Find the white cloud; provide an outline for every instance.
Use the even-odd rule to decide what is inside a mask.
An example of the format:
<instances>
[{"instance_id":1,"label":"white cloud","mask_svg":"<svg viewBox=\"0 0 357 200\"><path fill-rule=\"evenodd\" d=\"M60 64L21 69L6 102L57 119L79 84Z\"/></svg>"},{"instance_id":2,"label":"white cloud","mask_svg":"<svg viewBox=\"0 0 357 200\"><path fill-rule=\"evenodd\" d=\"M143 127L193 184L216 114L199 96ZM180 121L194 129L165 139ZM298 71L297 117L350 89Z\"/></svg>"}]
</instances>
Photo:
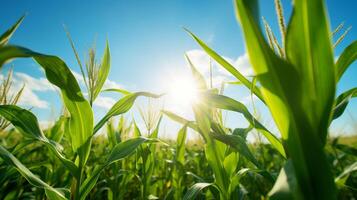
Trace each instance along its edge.
<instances>
[{"instance_id":1,"label":"white cloud","mask_svg":"<svg viewBox=\"0 0 357 200\"><path fill-rule=\"evenodd\" d=\"M27 86L26 85L21 96L18 103L20 105L22 105L34 107L41 108L46 109L44 108L49 108L49 105L47 101L40 99L36 93ZM18 89L16 90L15 88L15 91L18 91Z\"/></svg>"},{"instance_id":2,"label":"white cloud","mask_svg":"<svg viewBox=\"0 0 357 200\"><path fill-rule=\"evenodd\" d=\"M243 55L238 57L234 63L233 65L244 75L246 76L250 76L254 75L254 73L252 67L250 63L249 57L247 53L246 53Z\"/></svg>"},{"instance_id":3,"label":"white cloud","mask_svg":"<svg viewBox=\"0 0 357 200\"><path fill-rule=\"evenodd\" d=\"M249 95L244 97L239 101L242 103L246 105L248 104L255 103L257 102L258 98L257 96L253 95Z\"/></svg>"},{"instance_id":4,"label":"white cloud","mask_svg":"<svg viewBox=\"0 0 357 200\"><path fill-rule=\"evenodd\" d=\"M37 92L47 92L54 91L56 90L55 86L54 86L44 78L35 78L26 74L19 72L15 72L12 81L12 85L10 91L10 96L16 95L15 93L19 91L23 86L25 86L21 96L18 102L19 105L26 106L41 108L45 109L49 107L49 103L38 96ZM0 75L0 80L4 79L4 75Z\"/></svg>"},{"instance_id":5,"label":"white cloud","mask_svg":"<svg viewBox=\"0 0 357 200\"><path fill-rule=\"evenodd\" d=\"M114 88L122 88L120 89L125 88L122 85L116 82L109 79L107 79L104 84L103 89ZM74 76L77 80L78 82L81 86L85 86L84 80L82 75L81 74L76 72L72 70L72 72Z\"/></svg>"},{"instance_id":6,"label":"white cloud","mask_svg":"<svg viewBox=\"0 0 357 200\"><path fill-rule=\"evenodd\" d=\"M21 82L27 86L25 87L31 88L31 90L36 91L55 91L55 86L52 85L46 78L42 78L42 77L38 79L35 78L26 74L18 72L16 72L14 78L17 80L23 81Z\"/></svg>"},{"instance_id":7,"label":"white cloud","mask_svg":"<svg viewBox=\"0 0 357 200\"><path fill-rule=\"evenodd\" d=\"M113 98L109 97L98 96L94 102L94 104L95 106L107 109L110 109L116 102Z\"/></svg>"},{"instance_id":8,"label":"white cloud","mask_svg":"<svg viewBox=\"0 0 357 200\"><path fill-rule=\"evenodd\" d=\"M103 89L107 89L112 88L120 89L124 88L122 85L114 81L107 79L105 83L104 84Z\"/></svg>"}]
</instances>

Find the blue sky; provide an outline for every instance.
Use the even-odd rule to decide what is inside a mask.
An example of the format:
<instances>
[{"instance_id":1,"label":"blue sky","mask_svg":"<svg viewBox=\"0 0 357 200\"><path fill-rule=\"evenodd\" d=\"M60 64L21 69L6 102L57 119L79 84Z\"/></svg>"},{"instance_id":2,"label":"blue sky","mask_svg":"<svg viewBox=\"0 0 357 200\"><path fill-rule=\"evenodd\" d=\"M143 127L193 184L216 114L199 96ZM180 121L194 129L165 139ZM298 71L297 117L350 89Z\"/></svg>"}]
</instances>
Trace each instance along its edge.
<instances>
[{"instance_id":1,"label":"blue sky","mask_svg":"<svg viewBox=\"0 0 357 200\"><path fill-rule=\"evenodd\" d=\"M189 76L189 72L184 56L185 51L189 54L202 72L207 74L208 66L208 58L202 52L196 43L183 31L182 27L188 28L209 44L212 48L235 64L242 71L249 70L249 63L246 56L241 30L235 18L232 1L213 0L199 1L188 0L118 1L111 0L97 1L39 1L26 1L15 0L2 2L2 11L0 15L0 30L4 30L10 26L22 15L27 13L26 19L13 37L11 43L21 45L43 53L57 55L63 59L74 72L80 71L63 28L64 23L71 34L80 55L83 61L88 49L96 42L99 60L102 54L106 38L110 43L112 62L111 72L109 76L111 86L120 86L132 91L145 90L155 92L163 92L174 78ZM33 111L38 114L40 120L44 122L54 119L60 113L61 107L58 94L46 82L40 69L29 59L19 59L6 66L15 65L15 85L25 81L29 87L22 101L23 107L33 107ZM353 26L346 38L334 51L337 57L344 48L356 38L357 28L355 9L357 5L357 1L338 1L328 0L327 4L332 28L336 27L340 22L345 22L345 28ZM351 118L357 119L357 102L352 102L348 108L348 112L333 124L333 131L339 133L352 133L356 124ZM273 0L263 0L261 6L261 13L271 25L275 33L279 35L274 8ZM357 63L353 63L340 82L338 93L356 86ZM104 114L110 104L121 97L105 93L95 107L97 119ZM246 103L250 110L249 92L243 88L230 86L226 89L226 94ZM228 114L229 118L227 122L230 127L239 127L247 125L236 115ZM214 71L217 82L224 79L233 79L215 66ZM271 124L268 112L258 103L259 112L267 125ZM164 125L170 133L179 127L173 123L166 120ZM283 1L286 17L291 11L291 1ZM127 117L139 118L135 107ZM141 99L138 104L147 102ZM183 110L175 107L178 112Z\"/></svg>"}]
</instances>

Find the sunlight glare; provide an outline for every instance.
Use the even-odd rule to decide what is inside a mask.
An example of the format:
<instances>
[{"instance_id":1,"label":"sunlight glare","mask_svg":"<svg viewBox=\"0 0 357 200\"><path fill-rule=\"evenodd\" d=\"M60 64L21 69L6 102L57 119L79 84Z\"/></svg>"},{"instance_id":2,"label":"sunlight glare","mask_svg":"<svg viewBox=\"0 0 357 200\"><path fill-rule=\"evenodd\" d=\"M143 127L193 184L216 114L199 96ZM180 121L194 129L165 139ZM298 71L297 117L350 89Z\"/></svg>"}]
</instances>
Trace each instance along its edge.
<instances>
[{"instance_id":1,"label":"sunlight glare","mask_svg":"<svg viewBox=\"0 0 357 200\"><path fill-rule=\"evenodd\" d=\"M191 79L185 78L181 78L179 79L173 80L169 87L168 95L169 99L167 100L173 104L180 107L190 107L194 104L198 102L199 98L198 97L197 87L193 80Z\"/></svg>"}]
</instances>

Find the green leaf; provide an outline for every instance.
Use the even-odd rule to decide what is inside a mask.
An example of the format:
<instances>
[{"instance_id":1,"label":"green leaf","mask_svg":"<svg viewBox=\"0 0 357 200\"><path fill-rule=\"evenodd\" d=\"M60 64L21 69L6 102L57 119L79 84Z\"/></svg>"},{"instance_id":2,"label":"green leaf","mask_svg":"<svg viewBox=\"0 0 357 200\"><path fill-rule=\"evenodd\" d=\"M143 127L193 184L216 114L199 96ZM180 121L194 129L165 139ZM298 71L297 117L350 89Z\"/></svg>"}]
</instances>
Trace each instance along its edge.
<instances>
[{"instance_id":1,"label":"green leaf","mask_svg":"<svg viewBox=\"0 0 357 200\"><path fill-rule=\"evenodd\" d=\"M244 85L249 89L253 88L253 92L260 100L264 102L264 100L258 88L254 87L252 87L252 83L247 79L233 66L222 57L209 47L201 40L191 32L189 30L185 29L193 38L203 49L206 53L210 56L218 63L223 67L235 77Z\"/></svg>"},{"instance_id":2,"label":"green leaf","mask_svg":"<svg viewBox=\"0 0 357 200\"><path fill-rule=\"evenodd\" d=\"M185 124L189 127L196 131L198 131L198 127L197 126L194 122L195 121L190 121L179 116L172 112L165 110L160 111L172 120L177 122L183 125L185 125Z\"/></svg>"},{"instance_id":3,"label":"green leaf","mask_svg":"<svg viewBox=\"0 0 357 200\"><path fill-rule=\"evenodd\" d=\"M177 163L178 162L182 165L186 164L185 163L185 156L184 158L185 152L185 145L187 133L187 127L185 124L179 131L177 135L176 153L175 158Z\"/></svg>"},{"instance_id":4,"label":"green leaf","mask_svg":"<svg viewBox=\"0 0 357 200\"><path fill-rule=\"evenodd\" d=\"M283 138L287 138L287 129L290 123L285 119L289 114L288 106L293 104L299 99L295 99L291 91L299 91L298 82L299 84L299 77L297 71L290 65L276 55L275 55L266 42L260 30L255 21L255 20L259 19L256 6L256 1L247 2L249 1L236 0L236 6L240 21L243 27L249 56L256 59L251 59L251 62L259 80L263 86L261 90L268 106L278 127L280 130Z\"/></svg>"},{"instance_id":5,"label":"green leaf","mask_svg":"<svg viewBox=\"0 0 357 200\"><path fill-rule=\"evenodd\" d=\"M355 87L339 95L335 101L335 105L333 115L333 119L336 119L341 116L344 112L349 102L352 98L357 97L357 87Z\"/></svg>"},{"instance_id":6,"label":"green leaf","mask_svg":"<svg viewBox=\"0 0 357 200\"><path fill-rule=\"evenodd\" d=\"M93 134L95 134L111 117L119 115L127 112L133 105L138 96L144 96L154 98L158 98L162 96L163 95L157 95L152 93L144 92L135 92L137 93L132 93L125 96L113 105L112 107L102 119L98 122L94 128L94 130Z\"/></svg>"},{"instance_id":7,"label":"green leaf","mask_svg":"<svg viewBox=\"0 0 357 200\"><path fill-rule=\"evenodd\" d=\"M202 103L197 103L192 106L199 133L202 135L205 140L205 154L207 161L212 169L215 177L215 182L220 190L222 191L220 195L224 198L226 198L227 193L226 191L229 184L229 180L223 165L225 149L225 145L218 141L213 140L210 136L212 119L212 108Z\"/></svg>"},{"instance_id":8,"label":"green leaf","mask_svg":"<svg viewBox=\"0 0 357 200\"><path fill-rule=\"evenodd\" d=\"M0 155L5 161L8 165L15 167L18 172L32 185L36 187L42 188L49 191L50 196L48 196L48 198L53 197L55 197L55 199L59 199L63 200L66 199L64 195L58 190L52 187L46 183L44 182L35 175L15 157L9 152L4 148L0 145Z\"/></svg>"},{"instance_id":9,"label":"green leaf","mask_svg":"<svg viewBox=\"0 0 357 200\"><path fill-rule=\"evenodd\" d=\"M110 91L113 92L117 92L124 95L128 95L132 93L128 91L123 89L115 88L109 88L107 89L102 90L102 92L106 92Z\"/></svg>"},{"instance_id":10,"label":"green leaf","mask_svg":"<svg viewBox=\"0 0 357 200\"><path fill-rule=\"evenodd\" d=\"M53 200L62 200L62 197L58 196L56 193L51 190L45 189L45 193L48 199ZM62 193L66 198L66 199L70 199L70 190L66 188L56 188L56 190Z\"/></svg>"},{"instance_id":11,"label":"green leaf","mask_svg":"<svg viewBox=\"0 0 357 200\"><path fill-rule=\"evenodd\" d=\"M48 131L49 133L48 138L56 142L60 142L62 139L64 132L64 125L65 123L68 119L63 116L60 116L58 120L55 123Z\"/></svg>"},{"instance_id":12,"label":"green leaf","mask_svg":"<svg viewBox=\"0 0 357 200\"><path fill-rule=\"evenodd\" d=\"M357 171L357 162L354 162L354 163L347 167L346 168L339 176L335 178L335 182L339 187L340 185L340 187L345 185L345 183L352 172L353 172Z\"/></svg>"},{"instance_id":13,"label":"green leaf","mask_svg":"<svg viewBox=\"0 0 357 200\"><path fill-rule=\"evenodd\" d=\"M82 95L78 84L75 78L69 69L63 61L59 58L55 56L41 54L20 46L8 45L0 48L0 67L7 61L14 58L27 57L33 57L41 66L45 71L46 76L49 81L50 82L60 88L71 100L75 100L80 101L83 99L83 95Z\"/></svg>"},{"instance_id":14,"label":"green leaf","mask_svg":"<svg viewBox=\"0 0 357 200\"><path fill-rule=\"evenodd\" d=\"M218 133L216 132L218 131L213 131L212 133L211 131L211 136L217 140L218 140L230 146L236 151L240 153L244 156L251 162L256 166L259 168L261 168L261 166L255 158L249 149L246 143L246 140L237 135L226 135ZM216 130L215 127L214 130Z\"/></svg>"},{"instance_id":15,"label":"green leaf","mask_svg":"<svg viewBox=\"0 0 357 200\"><path fill-rule=\"evenodd\" d=\"M231 179L230 191L233 192L236 188L237 186L238 188L241 182L239 181L246 175L251 172L258 173L262 171L260 170L247 168L243 168L239 170Z\"/></svg>"},{"instance_id":16,"label":"green leaf","mask_svg":"<svg viewBox=\"0 0 357 200\"><path fill-rule=\"evenodd\" d=\"M109 120L107 123L106 128L106 132L110 146L109 148L114 148L112 147L118 143L117 137L117 134L120 134L120 129L117 131L114 126L114 122L113 120Z\"/></svg>"},{"instance_id":17,"label":"green leaf","mask_svg":"<svg viewBox=\"0 0 357 200\"><path fill-rule=\"evenodd\" d=\"M149 139L143 137L140 137L136 138L130 139L116 145L113 149L107 160L107 165L124 158L134 152L138 146L147 141L149 141Z\"/></svg>"},{"instance_id":18,"label":"green leaf","mask_svg":"<svg viewBox=\"0 0 357 200\"><path fill-rule=\"evenodd\" d=\"M162 115L161 113L155 128L150 135L149 138L154 138L152 139L157 138L158 138L159 131L161 122L162 122Z\"/></svg>"},{"instance_id":19,"label":"green leaf","mask_svg":"<svg viewBox=\"0 0 357 200\"><path fill-rule=\"evenodd\" d=\"M93 129L93 113L90 104L85 99L82 94L79 86L75 78L70 70L64 62L59 57L41 54L19 46L12 46L8 45L0 48L0 66L8 60L13 58L22 57L32 57L45 71L46 77L48 81L60 88L63 101L70 115L70 119L66 125L66 131L70 137L73 151L78 153L80 160L78 165L83 166L88 158L91 144L91 140Z\"/></svg>"},{"instance_id":20,"label":"green leaf","mask_svg":"<svg viewBox=\"0 0 357 200\"><path fill-rule=\"evenodd\" d=\"M261 169L264 170L262 167L255 158L249 149L246 143L245 139L238 135L228 135L224 134L224 131L219 128L218 129L218 124L214 123L212 123L212 129L214 130L209 132L209 137L210 137L230 146L231 147L236 151L240 153L251 162L256 166ZM198 126L193 122L183 118L171 112L167 111L161 111L171 119L181 124L186 125L194 130L198 132L199 130ZM264 173L261 175L264 175L267 179L271 181L274 180L272 176L268 173Z\"/></svg>"},{"instance_id":21,"label":"green leaf","mask_svg":"<svg viewBox=\"0 0 357 200\"><path fill-rule=\"evenodd\" d=\"M246 143L245 139L241 138L240 136L232 135L227 135L220 133L223 131L221 131L217 128L218 124L212 123L212 128L214 132L210 131L209 136L217 140L230 146L239 152L242 152L243 155L247 157L247 159L258 166L259 166L259 164L251 153ZM163 113L173 120L184 125L186 125L196 131L199 131L198 126L193 122L185 119L171 112L167 111L162 111Z\"/></svg>"},{"instance_id":22,"label":"green leaf","mask_svg":"<svg viewBox=\"0 0 357 200\"><path fill-rule=\"evenodd\" d=\"M0 36L0 47L6 45L9 41L13 34L19 26L25 17L25 15L23 15L15 24L4 33Z\"/></svg>"},{"instance_id":23,"label":"green leaf","mask_svg":"<svg viewBox=\"0 0 357 200\"><path fill-rule=\"evenodd\" d=\"M291 160L288 160L285 165L281 170L277 179L273 187L269 193L268 196L273 200L298 199L304 199L298 194L300 194L297 181L295 175L294 167Z\"/></svg>"},{"instance_id":24,"label":"green leaf","mask_svg":"<svg viewBox=\"0 0 357 200\"><path fill-rule=\"evenodd\" d=\"M150 141L149 139L143 137L139 137L137 138L129 139L116 145L111 152L106 161L105 164L96 167L90 176L85 180L81 186L80 191L80 200L84 200L91 190L95 185L100 175L100 174L107 166L128 156L135 152L135 151L139 146L145 142Z\"/></svg>"},{"instance_id":25,"label":"green leaf","mask_svg":"<svg viewBox=\"0 0 357 200\"><path fill-rule=\"evenodd\" d=\"M339 57L336 63L337 72L338 80L342 77L344 73L347 69L357 58L357 41L353 41L342 53Z\"/></svg>"},{"instance_id":26,"label":"green leaf","mask_svg":"<svg viewBox=\"0 0 357 200\"><path fill-rule=\"evenodd\" d=\"M30 111L26 110L14 105L0 105L0 115L12 123L15 128L19 130L25 137L37 140L41 142L47 146L60 160L64 165L71 173L74 177L78 175L78 169L73 162L65 158L59 151L58 144L53 141L47 139L44 135L39 126L38 120L35 115L33 115Z\"/></svg>"},{"instance_id":27,"label":"green leaf","mask_svg":"<svg viewBox=\"0 0 357 200\"><path fill-rule=\"evenodd\" d=\"M192 74L195 80L195 82L197 85L198 89L202 90L206 90L207 89L207 85L203 75L198 71L191 61L188 55L186 54L185 53L185 57L187 61L188 62L191 69Z\"/></svg>"},{"instance_id":28,"label":"green leaf","mask_svg":"<svg viewBox=\"0 0 357 200\"><path fill-rule=\"evenodd\" d=\"M330 121L331 113L333 106L336 87L336 76L337 72L334 66L332 47L330 37L330 29L326 13L325 5L322 0L306 1L301 0L294 2L294 12L287 30L286 53L288 60L298 71L301 75L301 79L300 84L303 89L301 97L301 108L310 123L316 125L312 126L319 135L324 144L326 139L327 131Z\"/></svg>"},{"instance_id":29,"label":"green leaf","mask_svg":"<svg viewBox=\"0 0 357 200\"><path fill-rule=\"evenodd\" d=\"M133 135L135 137L141 137L142 135L140 130L139 127L138 127L136 122L134 120L133 125L134 126Z\"/></svg>"},{"instance_id":30,"label":"green leaf","mask_svg":"<svg viewBox=\"0 0 357 200\"><path fill-rule=\"evenodd\" d=\"M341 144L335 144L334 147L335 147L341 151L345 153L353 156L357 156L357 149L353 147L347 145Z\"/></svg>"},{"instance_id":31,"label":"green leaf","mask_svg":"<svg viewBox=\"0 0 357 200\"><path fill-rule=\"evenodd\" d=\"M246 107L241 103L229 97L222 95L221 95L205 92L206 93L201 93L200 96L204 101L212 106L217 108L222 109L238 112L242 114L249 122L251 126L252 126L264 135L264 136L280 154L286 157L286 155L282 144L278 138L264 127L259 121L252 116Z\"/></svg>"},{"instance_id":32,"label":"green leaf","mask_svg":"<svg viewBox=\"0 0 357 200\"><path fill-rule=\"evenodd\" d=\"M246 159L252 163L258 168L263 171L262 175L268 180L274 183L274 179L271 175L271 174L266 171L265 170L256 159L253 155L249 148L245 139L238 135L226 135L222 129L223 128L220 128L218 124L214 123L212 123L212 127L213 131L210 134L210 136L219 141L223 143L228 145L245 157Z\"/></svg>"},{"instance_id":33,"label":"green leaf","mask_svg":"<svg viewBox=\"0 0 357 200\"><path fill-rule=\"evenodd\" d=\"M231 153L226 156L225 155L224 162L224 167L226 171L226 172L228 175L228 177L232 177L233 174L236 170L238 163L239 158L237 153L233 152L231 152Z\"/></svg>"},{"instance_id":34,"label":"green leaf","mask_svg":"<svg viewBox=\"0 0 357 200\"><path fill-rule=\"evenodd\" d=\"M273 52L267 43L258 25L260 19L256 0L236 0L236 9L244 34L247 48L252 66L257 75L258 80L262 86L261 90L267 105L279 129L287 148L288 156L292 158L298 184L301 190L301 197L307 199L336 199L336 191L330 167L325 156L323 147L326 141L327 129L331 119L336 82L336 76L327 22L325 15L325 7L322 0L307 1L303 0L294 1L294 10L287 29L286 42L286 52L287 60L282 59Z\"/></svg>"},{"instance_id":35,"label":"green leaf","mask_svg":"<svg viewBox=\"0 0 357 200\"><path fill-rule=\"evenodd\" d=\"M191 200L195 199L200 192L204 189L208 187L213 186L213 183L197 183L195 184L189 188L184 197L182 198L185 200Z\"/></svg>"},{"instance_id":36,"label":"green leaf","mask_svg":"<svg viewBox=\"0 0 357 200\"><path fill-rule=\"evenodd\" d=\"M238 135L245 139L246 139L247 135L254 127L252 125L248 125L250 126L246 128L238 128L234 129L233 133L231 134L235 135Z\"/></svg>"},{"instance_id":37,"label":"green leaf","mask_svg":"<svg viewBox=\"0 0 357 200\"><path fill-rule=\"evenodd\" d=\"M324 144L326 138L327 130L330 121L331 111L334 101L336 82L336 71L334 65L333 54L330 36L330 30L323 0L308 1L306 2L301 0L294 2L294 12L287 30L286 53L289 62L293 65L300 75L301 80L300 82L302 90L301 106L304 112L311 124L316 124L316 128L321 130L316 130Z\"/></svg>"},{"instance_id":38,"label":"green leaf","mask_svg":"<svg viewBox=\"0 0 357 200\"><path fill-rule=\"evenodd\" d=\"M41 130L38 123L36 116L29 111L21 108L15 105L0 105L0 115L13 124L14 127L22 133L25 137L38 140L41 141L47 141L47 139Z\"/></svg>"},{"instance_id":39,"label":"green leaf","mask_svg":"<svg viewBox=\"0 0 357 200\"><path fill-rule=\"evenodd\" d=\"M110 68L110 55L109 44L107 40L106 44L105 51L103 56L101 65L99 69L98 76L98 77L95 88L94 89L93 100L96 99L96 98L101 91L102 88L109 74Z\"/></svg>"}]
</instances>

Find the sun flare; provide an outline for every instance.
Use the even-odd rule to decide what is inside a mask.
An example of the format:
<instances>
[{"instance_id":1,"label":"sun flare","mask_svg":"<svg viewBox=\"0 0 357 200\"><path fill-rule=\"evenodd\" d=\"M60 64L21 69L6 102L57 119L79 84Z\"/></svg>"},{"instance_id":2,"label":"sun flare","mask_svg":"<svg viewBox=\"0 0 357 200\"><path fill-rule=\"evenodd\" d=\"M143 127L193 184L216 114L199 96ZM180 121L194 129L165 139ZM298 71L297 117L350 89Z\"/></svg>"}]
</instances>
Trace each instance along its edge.
<instances>
[{"instance_id":1,"label":"sun flare","mask_svg":"<svg viewBox=\"0 0 357 200\"><path fill-rule=\"evenodd\" d=\"M198 94L198 90L196 85L194 81L193 80L188 78L183 77L181 78L175 79L169 84L168 93L168 98L171 103L179 107L191 107L191 106L199 101Z\"/></svg>"}]
</instances>

